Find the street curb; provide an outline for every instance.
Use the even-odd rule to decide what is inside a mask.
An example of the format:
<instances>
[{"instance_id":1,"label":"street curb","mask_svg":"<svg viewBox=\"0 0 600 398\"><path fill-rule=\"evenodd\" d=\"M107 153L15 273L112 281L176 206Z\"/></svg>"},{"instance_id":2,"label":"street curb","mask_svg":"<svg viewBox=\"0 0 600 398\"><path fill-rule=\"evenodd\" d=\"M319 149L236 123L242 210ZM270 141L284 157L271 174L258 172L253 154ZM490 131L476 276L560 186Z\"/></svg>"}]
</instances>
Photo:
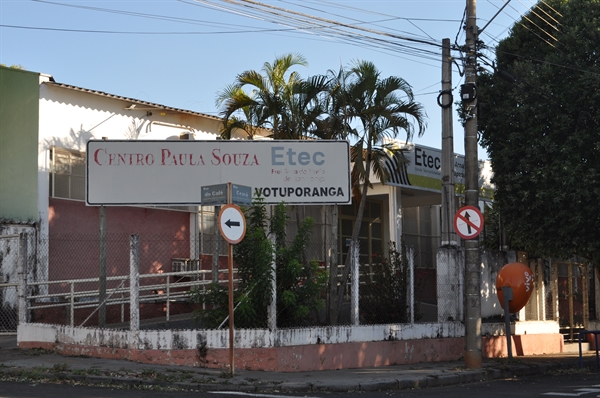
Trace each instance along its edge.
<instances>
[{"instance_id":1,"label":"street curb","mask_svg":"<svg viewBox=\"0 0 600 398\"><path fill-rule=\"evenodd\" d=\"M341 380L294 382L280 382L266 380L255 382L249 382L245 379L237 379L218 380L214 379L172 382L151 379L126 376L122 377L110 375L87 375L78 373L56 372L39 370L35 371L35 378L54 381L86 383L92 385L120 386L126 388L140 388L144 386L153 386L191 391L230 391L254 393L259 392L274 392L297 393L323 392L374 391L387 391L428 388L448 386L520 376L528 376L547 373L553 371L573 369L579 369L578 363L557 361L555 362L541 362L502 364L498 367L491 366L483 369L473 370L469 369L425 375L390 375L389 378L380 377L365 381L353 379ZM10 367L3 367L0 363L0 376L13 377L32 377L32 368ZM595 368L595 361L591 359L585 359L583 364L585 368Z\"/></svg>"}]
</instances>

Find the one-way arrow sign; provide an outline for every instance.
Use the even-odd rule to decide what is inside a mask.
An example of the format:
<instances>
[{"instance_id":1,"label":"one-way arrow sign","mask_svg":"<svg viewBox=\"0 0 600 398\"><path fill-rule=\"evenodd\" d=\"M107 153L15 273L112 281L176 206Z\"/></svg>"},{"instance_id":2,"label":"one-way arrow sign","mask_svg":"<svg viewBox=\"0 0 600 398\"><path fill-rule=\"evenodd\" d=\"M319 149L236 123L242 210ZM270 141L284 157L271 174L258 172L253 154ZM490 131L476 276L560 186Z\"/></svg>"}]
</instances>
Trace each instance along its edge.
<instances>
[{"instance_id":1,"label":"one-way arrow sign","mask_svg":"<svg viewBox=\"0 0 600 398\"><path fill-rule=\"evenodd\" d=\"M246 224L244 214L238 206L234 204L229 204L222 207L219 216L219 229L224 239L231 244L237 244L243 239L246 229Z\"/></svg>"},{"instance_id":2,"label":"one-way arrow sign","mask_svg":"<svg viewBox=\"0 0 600 398\"><path fill-rule=\"evenodd\" d=\"M240 226L240 222L236 221L227 220L224 224L230 228L233 226L238 227Z\"/></svg>"}]
</instances>

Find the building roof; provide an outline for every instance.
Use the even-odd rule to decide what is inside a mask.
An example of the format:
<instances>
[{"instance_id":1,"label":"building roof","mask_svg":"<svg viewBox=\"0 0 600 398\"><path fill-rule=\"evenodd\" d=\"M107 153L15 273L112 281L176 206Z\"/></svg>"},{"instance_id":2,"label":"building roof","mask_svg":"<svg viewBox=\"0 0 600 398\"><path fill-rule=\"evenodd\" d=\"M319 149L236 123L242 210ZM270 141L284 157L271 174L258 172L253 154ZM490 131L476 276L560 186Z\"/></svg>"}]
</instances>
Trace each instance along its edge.
<instances>
[{"instance_id":1,"label":"building roof","mask_svg":"<svg viewBox=\"0 0 600 398\"><path fill-rule=\"evenodd\" d=\"M208 118L219 121L223 120L222 118L215 116L183 109L176 108L154 103L132 98L120 96L96 90L93 90L57 82L56 82L52 79L43 83L48 85L96 95L125 101L129 102L133 105L132 108L138 110L150 108L146 110L163 110L173 112L181 113Z\"/></svg>"}]
</instances>

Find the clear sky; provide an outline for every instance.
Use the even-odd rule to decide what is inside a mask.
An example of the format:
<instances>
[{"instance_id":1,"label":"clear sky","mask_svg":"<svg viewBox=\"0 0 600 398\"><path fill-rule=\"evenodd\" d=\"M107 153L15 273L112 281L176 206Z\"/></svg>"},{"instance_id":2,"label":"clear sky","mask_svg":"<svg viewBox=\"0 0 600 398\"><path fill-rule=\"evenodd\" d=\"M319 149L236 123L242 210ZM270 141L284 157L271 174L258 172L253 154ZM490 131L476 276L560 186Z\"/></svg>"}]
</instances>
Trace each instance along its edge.
<instances>
[{"instance_id":1,"label":"clear sky","mask_svg":"<svg viewBox=\"0 0 600 398\"><path fill-rule=\"evenodd\" d=\"M57 82L208 114L218 115L215 99L217 93L233 81L238 73L248 69L260 70L264 64L286 53L302 54L310 65L295 69L304 77L326 73L328 69L336 70L357 60L373 61L384 77L392 75L404 78L413 88L417 100L423 104L428 115L428 128L423 138L414 137L415 143L441 149L441 108L436 104L441 85L441 40L449 37L452 43L465 44L465 33L460 27L467 0L262 0L263 4L274 7L258 9L230 4L242 1L194 0L110 0L98 1L72 0L0 0L0 64L21 65L28 70L52 75ZM508 34L510 28L534 2L519 0L508 5L485 29L480 39L492 49L483 51L490 59L494 59L493 47ZM482 29L506 1L502 0L480 0L477 5L478 27ZM454 124L454 152L464 153L463 129L457 119ZM454 99L458 99L462 78L456 65L453 73ZM484 150L480 149L479 158L488 158Z\"/></svg>"}]
</instances>

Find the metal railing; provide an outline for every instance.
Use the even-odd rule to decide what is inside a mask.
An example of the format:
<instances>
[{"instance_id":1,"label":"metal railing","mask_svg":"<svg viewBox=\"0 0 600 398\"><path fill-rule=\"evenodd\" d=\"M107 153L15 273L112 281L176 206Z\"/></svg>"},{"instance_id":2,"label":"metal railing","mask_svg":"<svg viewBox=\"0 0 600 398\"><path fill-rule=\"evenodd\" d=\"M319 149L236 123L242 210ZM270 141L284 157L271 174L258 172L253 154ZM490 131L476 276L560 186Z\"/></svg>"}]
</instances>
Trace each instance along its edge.
<instances>
[{"instance_id":1,"label":"metal railing","mask_svg":"<svg viewBox=\"0 0 600 398\"><path fill-rule=\"evenodd\" d=\"M99 289L81 290L76 287L86 284L99 284L100 278L88 278L82 279L29 282L27 286L34 287L47 286L46 291L53 291L52 286L58 286L66 291L44 294L31 294L27 296L28 311L52 308L68 307L68 324L74 327L75 311L79 309L96 308L79 326L83 326L102 305L121 305L121 322L124 322L125 314L125 305L130 303L129 275L107 277L107 282L118 283L118 287L106 288L106 298L103 302L99 302ZM166 321L170 320L170 307L172 302L190 300L190 289L207 286L212 283L211 275L213 271L207 270L196 270L192 271L173 272L156 274L143 274L139 275L140 280L159 279L164 279L164 283L139 284L139 302L165 302L166 312ZM227 274L228 270L219 270L223 274ZM219 282L225 284L228 280L221 280ZM170 281L174 277L177 281ZM63 288L68 285L68 289ZM43 289L33 289L39 291Z\"/></svg>"}]
</instances>

